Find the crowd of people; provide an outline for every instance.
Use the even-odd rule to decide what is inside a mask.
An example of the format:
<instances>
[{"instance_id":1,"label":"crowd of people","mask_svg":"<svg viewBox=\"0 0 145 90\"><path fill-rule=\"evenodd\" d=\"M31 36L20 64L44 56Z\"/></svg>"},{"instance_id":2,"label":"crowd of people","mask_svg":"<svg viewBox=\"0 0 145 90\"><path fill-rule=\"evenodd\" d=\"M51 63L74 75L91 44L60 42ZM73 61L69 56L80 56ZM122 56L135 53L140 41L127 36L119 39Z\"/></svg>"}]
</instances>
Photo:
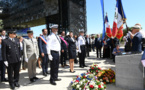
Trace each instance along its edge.
<instances>
[{"instance_id":1,"label":"crowd of people","mask_svg":"<svg viewBox=\"0 0 145 90\"><path fill-rule=\"evenodd\" d=\"M38 63L39 68L42 68L43 75L46 76L50 73L50 82L52 85L56 85L56 81L62 81L60 80L62 79L58 78L59 62L60 63L62 68L67 67L65 66L70 66L70 73L75 73L74 64L79 62L79 67L81 68L88 67L85 63L85 58L90 56L90 51L96 52L97 59L98 58L112 58L115 63L115 55L121 54L122 50L119 45L119 40L116 38L109 38L106 36L102 41L102 37L98 34L96 36L92 35L93 36L86 35L85 37L83 29L79 31L79 36L75 35L71 31L66 35L65 31L62 31L60 35L59 36L57 35L58 29L58 25L54 25L52 26L51 27L51 33L52 34L48 35L48 31L47 29L43 29L41 34L36 40L33 35L33 31L31 30L27 30L28 38L25 38L16 36L16 32L14 31L10 31L8 32L8 36L6 36L6 31L4 30L3 29L0 38L0 64L1 82L9 82L10 88L13 89L16 87L20 87L19 83L19 79L21 67L24 71L27 67L28 69L28 75L31 82L35 82L39 79L36 75L36 68ZM137 24L132 28L132 32L127 32L129 33L125 36L123 40L126 41L125 48L125 52L140 53L142 52L142 46L144 47L142 34L140 32L141 28L141 24ZM8 80L5 76L5 72L9 73L8 74ZM50 71L48 71L48 64L50 64ZM69 65L67 64L67 60L69 60ZM77 60L77 57L79 57L79 60ZM144 56L142 57L145 57L145 53Z\"/></svg>"}]
</instances>

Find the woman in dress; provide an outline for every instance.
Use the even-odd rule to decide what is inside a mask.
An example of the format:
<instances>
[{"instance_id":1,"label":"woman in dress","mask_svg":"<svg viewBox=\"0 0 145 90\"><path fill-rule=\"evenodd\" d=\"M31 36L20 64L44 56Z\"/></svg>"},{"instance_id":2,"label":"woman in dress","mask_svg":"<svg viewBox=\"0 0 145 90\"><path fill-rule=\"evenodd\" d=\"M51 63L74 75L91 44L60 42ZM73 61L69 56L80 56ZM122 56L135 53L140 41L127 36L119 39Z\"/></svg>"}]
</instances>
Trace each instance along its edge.
<instances>
[{"instance_id":1,"label":"woman in dress","mask_svg":"<svg viewBox=\"0 0 145 90\"><path fill-rule=\"evenodd\" d=\"M76 43L74 38L73 37L73 33L71 32L70 31L69 36L67 40L67 41L69 44L68 48L69 56L70 70L70 72L74 73L75 72L74 69L74 59L76 59Z\"/></svg>"}]
</instances>

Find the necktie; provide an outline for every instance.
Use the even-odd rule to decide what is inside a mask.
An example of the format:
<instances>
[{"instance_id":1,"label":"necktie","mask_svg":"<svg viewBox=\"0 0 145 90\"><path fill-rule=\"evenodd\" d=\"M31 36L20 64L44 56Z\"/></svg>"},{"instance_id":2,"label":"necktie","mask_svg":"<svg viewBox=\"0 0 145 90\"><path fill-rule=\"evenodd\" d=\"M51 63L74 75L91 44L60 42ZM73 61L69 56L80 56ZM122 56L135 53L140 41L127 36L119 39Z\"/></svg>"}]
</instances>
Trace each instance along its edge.
<instances>
[{"instance_id":1,"label":"necktie","mask_svg":"<svg viewBox=\"0 0 145 90\"><path fill-rule=\"evenodd\" d=\"M56 34L55 35L58 40L60 44L61 43Z\"/></svg>"},{"instance_id":2,"label":"necktie","mask_svg":"<svg viewBox=\"0 0 145 90\"><path fill-rule=\"evenodd\" d=\"M12 38L12 42L15 42L14 38L13 40Z\"/></svg>"}]
</instances>

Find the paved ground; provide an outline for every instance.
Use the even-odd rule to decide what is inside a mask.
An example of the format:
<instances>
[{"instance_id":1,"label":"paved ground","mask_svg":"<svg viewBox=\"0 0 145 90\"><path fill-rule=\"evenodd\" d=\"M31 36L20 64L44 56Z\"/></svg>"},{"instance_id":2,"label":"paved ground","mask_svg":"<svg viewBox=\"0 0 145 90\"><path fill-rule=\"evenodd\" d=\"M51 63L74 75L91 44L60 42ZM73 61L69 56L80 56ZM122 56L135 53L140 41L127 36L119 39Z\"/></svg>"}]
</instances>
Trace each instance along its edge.
<instances>
[{"instance_id":1,"label":"paved ground","mask_svg":"<svg viewBox=\"0 0 145 90\"><path fill-rule=\"evenodd\" d=\"M75 64L75 68L74 66L76 72L74 73L70 73L69 71L69 67L61 68L59 68L59 78L63 79L62 80L62 81L57 82L57 86L52 86L49 81L50 75L49 75L46 77L43 76L41 71L42 71L41 69L37 68L37 78L38 76L39 78L41 79L33 83L30 83L29 79L28 78L27 70L23 71L21 71L20 78L20 83L21 87L16 89L21 90L71 90L71 88L70 83L73 77L75 77L75 76L87 71L89 68L90 67L84 68L79 68L79 65L77 64ZM111 61L113 60L107 59L98 59L96 58L96 54L95 52L91 52L90 57L86 59L86 64L89 66L93 64L93 63L97 64L102 68L104 69L111 68L114 70L115 70L115 64ZM115 86L115 84L109 84L111 85L107 85L107 90L124 90L126 89L122 89ZM0 89L3 90L10 90L9 87L8 83L0 83Z\"/></svg>"}]
</instances>

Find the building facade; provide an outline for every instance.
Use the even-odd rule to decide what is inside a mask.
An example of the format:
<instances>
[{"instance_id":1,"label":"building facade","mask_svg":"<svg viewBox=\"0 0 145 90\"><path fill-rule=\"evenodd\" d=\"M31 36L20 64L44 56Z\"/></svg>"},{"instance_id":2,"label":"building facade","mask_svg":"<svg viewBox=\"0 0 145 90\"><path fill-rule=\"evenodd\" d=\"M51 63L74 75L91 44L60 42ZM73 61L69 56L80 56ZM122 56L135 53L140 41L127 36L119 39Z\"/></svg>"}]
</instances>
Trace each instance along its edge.
<instances>
[{"instance_id":1,"label":"building facade","mask_svg":"<svg viewBox=\"0 0 145 90\"><path fill-rule=\"evenodd\" d=\"M46 24L48 26L45 28L49 29L49 34L50 32L50 31L49 27L54 24L58 24L59 26L59 32L63 31L63 30L67 32L69 31L73 31L75 33L73 34L78 34L79 30L79 29L83 29L86 31L87 31L86 24L86 0L0 0L0 19L4 20L3 21L3 23L4 29L9 30L14 29L18 30L21 29L28 28L32 27Z\"/></svg>"}]
</instances>

